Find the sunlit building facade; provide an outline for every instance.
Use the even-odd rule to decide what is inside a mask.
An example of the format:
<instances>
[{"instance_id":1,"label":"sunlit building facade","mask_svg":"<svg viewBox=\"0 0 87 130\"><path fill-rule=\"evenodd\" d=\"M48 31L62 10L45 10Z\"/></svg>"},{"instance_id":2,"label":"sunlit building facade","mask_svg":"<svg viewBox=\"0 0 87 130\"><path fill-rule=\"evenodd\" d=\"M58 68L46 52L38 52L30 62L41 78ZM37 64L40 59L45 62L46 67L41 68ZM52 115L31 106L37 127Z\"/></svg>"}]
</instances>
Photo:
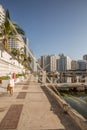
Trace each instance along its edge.
<instances>
[{"instance_id":1,"label":"sunlit building facade","mask_svg":"<svg viewBox=\"0 0 87 130\"><path fill-rule=\"evenodd\" d=\"M50 71L50 56L48 55L43 55L45 56L41 56L41 66L43 69L44 70L48 72Z\"/></svg>"},{"instance_id":2,"label":"sunlit building facade","mask_svg":"<svg viewBox=\"0 0 87 130\"><path fill-rule=\"evenodd\" d=\"M5 20L5 11L3 7L2 6L1 4L0 7L0 27Z\"/></svg>"},{"instance_id":3,"label":"sunlit building facade","mask_svg":"<svg viewBox=\"0 0 87 130\"><path fill-rule=\"evenodd\" d=\"M78 60L77 63L77 69L80 70L86 70L87 68L87 61L83 60Z\"/></svg>"},{"instance_id":4,"label":"sunlit building facade","mask_svg":"<svg viewBox=\"0 0 87 130\"><path fill-rule=\"evenodd\" d=\"M56 72L57 70L57 62L58 56L54 55L50 55L50 72Z\"/></svg>"},{"instance_id":5,"label":"sunlit building facade","mask_svg":"<svg viewBox=\"0 0 87 130\"><path fill-rule=\"evenodd\" d=\"M58 71L61 72L65 71L66 70L70 70L71 68L71 60L68 56L64 56L64 54L62 54L58 56L60 56L59 60L58 58Z\"/></svg>"},{"instance_id":6,"label":"sunlit building facade","mask_svg":"<svg viewBox=\"0 0 87 130\"><path fill-rule=\"evenodd\" d=\"M71 70L77 70L77 61L76 60L72 60L71 63Z\"/></svg>"},{"instance_id":7,"label":"sunlit building facade","mask_svg":"<svg viewBox=\"0 0 87 130\"><path fill-rule=\"evenodd\" d=\"M85 55L83 55L83 60L86 60L87 62L87 54Z\"/></svg>"},{"instance_id":8,"label":"sunlit building facade","mask_svg":"<svg viewBox=\"0 0 87 130\"><path fill-rule=\"evenodd\" d=\"M8 45L10 50L14 48L16 48L20 50L22 48L24 48L24 41L20 35L16 36L21 40L12 39L9 39L8 41Z\"/></svg>"}]
</instances>

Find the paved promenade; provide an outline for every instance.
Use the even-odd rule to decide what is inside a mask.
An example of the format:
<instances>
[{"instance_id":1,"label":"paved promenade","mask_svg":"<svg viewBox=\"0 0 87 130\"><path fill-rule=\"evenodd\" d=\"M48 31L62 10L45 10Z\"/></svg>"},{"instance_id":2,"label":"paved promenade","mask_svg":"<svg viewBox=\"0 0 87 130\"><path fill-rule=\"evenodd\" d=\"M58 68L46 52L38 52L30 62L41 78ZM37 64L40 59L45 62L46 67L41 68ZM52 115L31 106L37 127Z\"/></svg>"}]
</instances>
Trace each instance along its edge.
<instances>
[{"instance_id":1,"label":"paved promenade","mask_svg":"<svg viewBox=\"0 0 87 130\"><path fill-rule=\"evenodd\" d=\"M32 77L27 81L26 81L19 83L15 85L14 92L13 96L8 96L10 95L6 93L8 92L4 92L0 94L0 130L81 130L74 121L74 120L71 119L69 115L64 113L62 109L60 107L58 103L56 103L55 99L52 98L54 97L51 97L45 88L40 86L40 84L33 81L33 77Z\"/></svg>"}]
</instances>

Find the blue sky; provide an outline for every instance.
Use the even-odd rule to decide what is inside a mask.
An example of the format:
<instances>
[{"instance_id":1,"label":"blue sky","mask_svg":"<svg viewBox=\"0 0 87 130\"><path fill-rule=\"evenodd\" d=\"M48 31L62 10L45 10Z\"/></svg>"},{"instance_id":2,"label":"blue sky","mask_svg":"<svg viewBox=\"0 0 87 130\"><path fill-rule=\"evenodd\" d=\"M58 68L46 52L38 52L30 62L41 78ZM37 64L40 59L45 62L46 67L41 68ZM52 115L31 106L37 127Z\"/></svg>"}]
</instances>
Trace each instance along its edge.
<instances>
[{"instance_id":1,"label":"blue sky","mask_svg":"<svg viewBox=\"0 0 87 130\"><path fill-rule=\"evenodd\" d=\"M12 20L17 22L23 29L26 33L26 37L30 38L29 39L29 48L33 50L35 57L38 58L42 55L49 54L58 54L63 53L66 55L67 55L72 59L82 59L82 55L87 54L87 0L0 0L0 4L2 4L5 9L9 9L11 18Z\"/></svg>"}]
</instances>

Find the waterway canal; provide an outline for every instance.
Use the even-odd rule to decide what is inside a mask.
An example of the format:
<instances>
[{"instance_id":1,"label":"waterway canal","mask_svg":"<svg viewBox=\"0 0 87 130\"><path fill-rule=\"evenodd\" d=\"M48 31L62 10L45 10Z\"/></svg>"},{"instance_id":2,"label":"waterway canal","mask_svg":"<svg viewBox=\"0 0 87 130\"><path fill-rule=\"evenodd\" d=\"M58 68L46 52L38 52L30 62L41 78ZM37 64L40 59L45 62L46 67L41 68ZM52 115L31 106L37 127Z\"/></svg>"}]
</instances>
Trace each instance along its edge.
<instances>
[{"instance_id":1,"label":"waterway canal","mask_svg":"<svg viewBox=\"0 0 87 130\"><path fill-rule=\"evenodd\" d=\"M62 92L61 95L63 96L67 103L68 103L72 106L71 107L78 111L82 116L83 114L83 118L84 116L87 120L87 92Z\"/></svg>"}]
</instances>

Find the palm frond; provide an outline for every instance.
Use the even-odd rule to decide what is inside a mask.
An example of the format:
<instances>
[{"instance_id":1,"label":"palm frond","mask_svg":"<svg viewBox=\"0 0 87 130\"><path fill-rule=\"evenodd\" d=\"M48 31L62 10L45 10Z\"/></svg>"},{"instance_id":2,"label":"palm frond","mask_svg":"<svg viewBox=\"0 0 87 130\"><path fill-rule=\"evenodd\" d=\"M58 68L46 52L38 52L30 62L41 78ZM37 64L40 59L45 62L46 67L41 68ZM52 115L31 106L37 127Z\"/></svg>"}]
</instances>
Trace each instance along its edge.
<instances>
[{"instance_id":1,"label":"palm frond","mask_svg":"<svg viewBox=\"0 0 87 130\"><path fill-rule=\"evenodd\" d=\"M9 18L10 20L10 14L8 8L6 11L6 18Z\"/></svg>"},{"instance_id":2,"label":"palm frond","mask_svg":"<svg viewBox=\"0 0 87 130\"><path fill-rule=\"evenodd\" d=\"M25 32L24 31L16 22L12 21L12 23L19 34L25 35Z\"/></svg>"},{"instance_id":3,"label":"palm frond","mask_svg":"<svg viewBox=\"0 0 87 130\"><path fill-rule=\"evenodd\" d=\"M17 32L20 34L25 35L25 32L20 28L16 28Z\"/></svg>"}]
</instances>

